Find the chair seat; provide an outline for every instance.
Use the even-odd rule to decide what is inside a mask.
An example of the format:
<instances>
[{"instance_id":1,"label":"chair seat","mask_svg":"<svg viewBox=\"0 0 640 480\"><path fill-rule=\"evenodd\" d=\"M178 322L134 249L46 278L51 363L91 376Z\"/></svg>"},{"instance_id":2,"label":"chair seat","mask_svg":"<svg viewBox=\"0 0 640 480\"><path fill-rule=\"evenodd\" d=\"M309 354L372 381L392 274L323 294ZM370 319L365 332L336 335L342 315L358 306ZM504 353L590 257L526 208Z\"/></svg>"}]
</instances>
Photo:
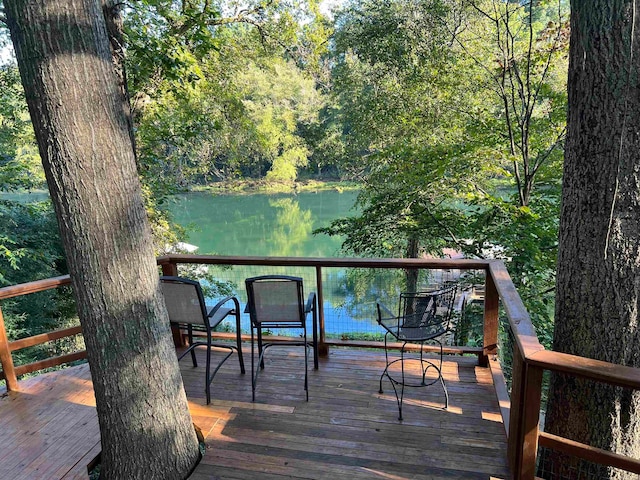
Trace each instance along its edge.
<instances>
[{"instance_id":1,"label":"chair seat","mask_svg":"<svg viewBox=\"0 0 640 480\"><path fill-rule=\"evenodd\" d=\"M207 317L209 320L210 327L214 328L219 325L224 318L233 313L235 309L220 307L212 316L212 311L214 310L215 306L207 306Z\"/></svg>"}]
</instances>

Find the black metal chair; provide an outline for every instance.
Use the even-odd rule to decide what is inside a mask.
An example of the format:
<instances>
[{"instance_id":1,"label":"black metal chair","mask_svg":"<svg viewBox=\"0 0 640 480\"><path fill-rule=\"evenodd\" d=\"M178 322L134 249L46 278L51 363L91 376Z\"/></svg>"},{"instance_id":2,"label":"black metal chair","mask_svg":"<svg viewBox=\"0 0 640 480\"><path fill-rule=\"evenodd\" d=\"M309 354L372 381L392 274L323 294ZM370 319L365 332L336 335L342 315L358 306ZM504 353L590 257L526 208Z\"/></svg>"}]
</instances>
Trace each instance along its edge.
<instances>
[{"instance_id":1,"label":"black metal chair","mask_svg":"<svg viewBox=\"0 0 640 480\"><path fill-rule=\"evenodd\" d=\"M169 319L172 325L187 329L189 347L178 357L179 361L190 352L194 368L198 366L195 351L196 346L207 346L206 365L206 381L205 385L206 403L210 404L210 386L214 377L224 362L237 350L242 375L245 371L241 345L240 309L238 300L234 297L230 296L223 299L214 306L206 306L203 293L199 282L185 278L173 276L162 276L160 280L165 302L169 315ZM236 345L212 343L212 332L226 317L231 315L235 316L236 324ZM230 350L227 354L217 365L211 374L211 348L220 348ZM201 331L206 332L206 341L194 341L193 331ZM226 306L231 303L232 307Z\"/></svg>"},{"instance_id":2,"label":"black metal chair","mask_svg":"<svg viewBox=\"0 0 640 480\"><path fill-rule=\"evenodd\" d=\"M395 392L399 411L399 420L402 420L402 407L405 387L421 387L431 385L439 381L444 391L445 397L445 409L448 408L448 393L442 373L443 349L441 338L448 332L457 288L455 284L439 290L428 292L401 293L398 314L394 314L382 304L377 303L377 321L386 331L384 339L385 343L385 350L386 366L380 378L379 387L379 393L383 393L382 382L384 377L388 378ZM405 361L415 360L420 362L422 377L420 383L412 383L405 378ZM429 342L439 344L439 359L435 362L425 358L423 354L423 345ZM402 342L399 359L389 360L388 338L390 334L395 341ZM420 344L420 354L419 358L405 356L407 343L415 343ZM390 367L399 362L401 366L401 375L399 379L389 372ZM427 380L426 375L430 368L434 369L437 374L436 378Z\"/></svg>"},{"instance_id":3,"label":"black metal chair","mask_svg":"<svg viewBox=\"0 0 640 480\"><path fill-rule=\"evenodd\" d=\"M264 356L267 349L276 343L263 343L263 330L284 329L302 329L302 341L277 342L278 345L297 346L305 346L305 375L304 386L308 402L308 357L307 350L310 346L307 340L307 330L306 319L308 312L312 313L313 340L312 345L314 356L314 368L318 370L318 335L316 298L315 293L310 293L306 303L304 303L303 284L303 278L278 275L267 275L245 279L248 298L247 310L250 316L251 322L252 372L252 398L255 402L255 391L259 371L264 368ZM256 333L258 348L258 368L255 367L254 343L254 329Z\"/></svg>"}]
</instances>

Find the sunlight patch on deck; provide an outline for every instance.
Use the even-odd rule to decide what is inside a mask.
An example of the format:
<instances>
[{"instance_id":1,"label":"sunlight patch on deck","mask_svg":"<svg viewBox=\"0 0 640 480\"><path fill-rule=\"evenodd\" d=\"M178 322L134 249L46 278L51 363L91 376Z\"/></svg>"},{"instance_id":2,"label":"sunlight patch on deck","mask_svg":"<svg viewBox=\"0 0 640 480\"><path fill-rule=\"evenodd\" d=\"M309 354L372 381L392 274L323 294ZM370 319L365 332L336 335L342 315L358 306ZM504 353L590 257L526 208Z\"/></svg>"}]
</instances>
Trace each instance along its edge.
<instances>
[{"instance_id":1,"label":"sunlight patch on deck","mask_svg":"<svg viewBox=\"0 0 640 480\"><path fill-rule=\"evenodd\" d=\"M369 468L364 468L363 466L362 471L368 472L372 474L376 477L388 479L393 480L411 480L415 477L411 476L400 476L383 472L378 470L374 470Z\"/></svg>"},{"instance_id":2,"label":"sunlight patch on deck","mask_svg":"<svg viewBox=\"0 0 640 480\"><path fill-rule=\"evenodd\" d=\"M292 406L272 405L254 402L250 402L218 400L212 399L210 405L213 406L223 407L225 406L233 408L239 408L251 410L261 410L282 413L293 413L296 408Z\"/></svg>"},{"instance_id":3,"label":"sunlight patch on deck","mask_svg":"<svg viewBox=\"0 0 640 480\"><path fill-rule=\"evenodd\" d=\"M500 413L498 412L491 412L483 411L482 414L482 419L485 420L491 421L493 422L502 423L502 417Z\"/></svg>"}]
</instances>

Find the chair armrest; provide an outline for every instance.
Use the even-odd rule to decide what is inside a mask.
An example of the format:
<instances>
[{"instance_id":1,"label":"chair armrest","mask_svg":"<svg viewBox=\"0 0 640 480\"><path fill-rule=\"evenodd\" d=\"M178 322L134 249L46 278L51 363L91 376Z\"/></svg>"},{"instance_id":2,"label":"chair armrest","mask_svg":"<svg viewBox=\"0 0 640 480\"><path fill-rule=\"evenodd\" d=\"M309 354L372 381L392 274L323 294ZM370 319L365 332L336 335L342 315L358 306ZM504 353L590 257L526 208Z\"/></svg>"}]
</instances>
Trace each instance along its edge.
<instances>
[{"instance_id":1,"label":"chair armrest","mask_svg":"<svg viewBox=\"0 0 640 480\"><path fill-rule=\"evenodd\" d=\"M376 302L377 319L377 323L386 330L386 331L397 339L399 338L400 330L400 323L403 317L398 317L393 313L383 304Z\"/></svg>"},{"instance_id":2,"label":"chair armrest","mask_svg":"<svg viewBox=\"0 0 640 480\"><path fill-rule=\"evenodd\" d=\"M240 308L239 303L236 297L232 296L228 296L218 302L211 310L208 315L208 317L212 317L223 305L229 301L233 301L235 309L235 311L239 312Z\"/></svg>"},{"instance_id":3,"label":"chair armrest","mask_svg":"<svg viewBox=\"0 0 640 480\"><path fill-rule=\"evenodd\" d=\"M308 297L308 299L305 305L304 314L308 313L314 310L315 309L316 301L316 296L315 292L311 292Z\"/></svg>"},{"instance_id":4,"label":"chair armrest","mask_svg":"<svg viewBox=\"0 0 640 480\"><path fill-rule=\"evenodd\" d=\"M384 304L377 302L378 309L377 310L379 314L379 318L383 310L384 312L384 314L389 316L390 317L394 318L397 316L387 308Z\"/></svg>"}]
</instances>

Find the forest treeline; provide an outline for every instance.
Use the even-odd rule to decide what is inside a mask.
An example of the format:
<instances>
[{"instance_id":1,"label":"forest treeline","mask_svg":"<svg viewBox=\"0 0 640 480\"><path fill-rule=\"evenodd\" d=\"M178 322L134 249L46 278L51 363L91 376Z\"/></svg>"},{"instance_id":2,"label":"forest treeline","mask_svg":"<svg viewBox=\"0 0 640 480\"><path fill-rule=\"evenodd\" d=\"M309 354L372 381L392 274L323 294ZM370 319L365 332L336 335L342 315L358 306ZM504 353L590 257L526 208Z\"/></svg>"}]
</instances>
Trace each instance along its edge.
<instances>
[{"instance_id":1,"label":"forest treeline","mask_svg":"<svg viewBox=\"0 0 640 480\"><path fill-rule=\"evenodd\" d=\"M275 189L290 189L302 179L347 179L361 183L358 217L337 220L319 233L344 235L344 253L369 256L402 256L441 255L444 246L475 256L504 258L545 344L551 341L560 190L566 117L566 81L569 26L568 3L564 0L542 0L530 3L495 0L348 0L328 14L317 0L182 1L144 0L129 3L124 11L124 35L113 50L124 55L139 172L158 250L185 237L165 210L167 198L178 191L219 182L250 181ZM0 199L0 286L58 275L67 271L51 206L46 203L20 203ZM11 58L0 67L0 192L46 188L17 67ZM2 305L11 338L40 331L71 320L73 308L64 292L39 293L41 300L18 298ZM8 33L3 31L2 41L9 45Z\"/></svg>"}]
</instances>

